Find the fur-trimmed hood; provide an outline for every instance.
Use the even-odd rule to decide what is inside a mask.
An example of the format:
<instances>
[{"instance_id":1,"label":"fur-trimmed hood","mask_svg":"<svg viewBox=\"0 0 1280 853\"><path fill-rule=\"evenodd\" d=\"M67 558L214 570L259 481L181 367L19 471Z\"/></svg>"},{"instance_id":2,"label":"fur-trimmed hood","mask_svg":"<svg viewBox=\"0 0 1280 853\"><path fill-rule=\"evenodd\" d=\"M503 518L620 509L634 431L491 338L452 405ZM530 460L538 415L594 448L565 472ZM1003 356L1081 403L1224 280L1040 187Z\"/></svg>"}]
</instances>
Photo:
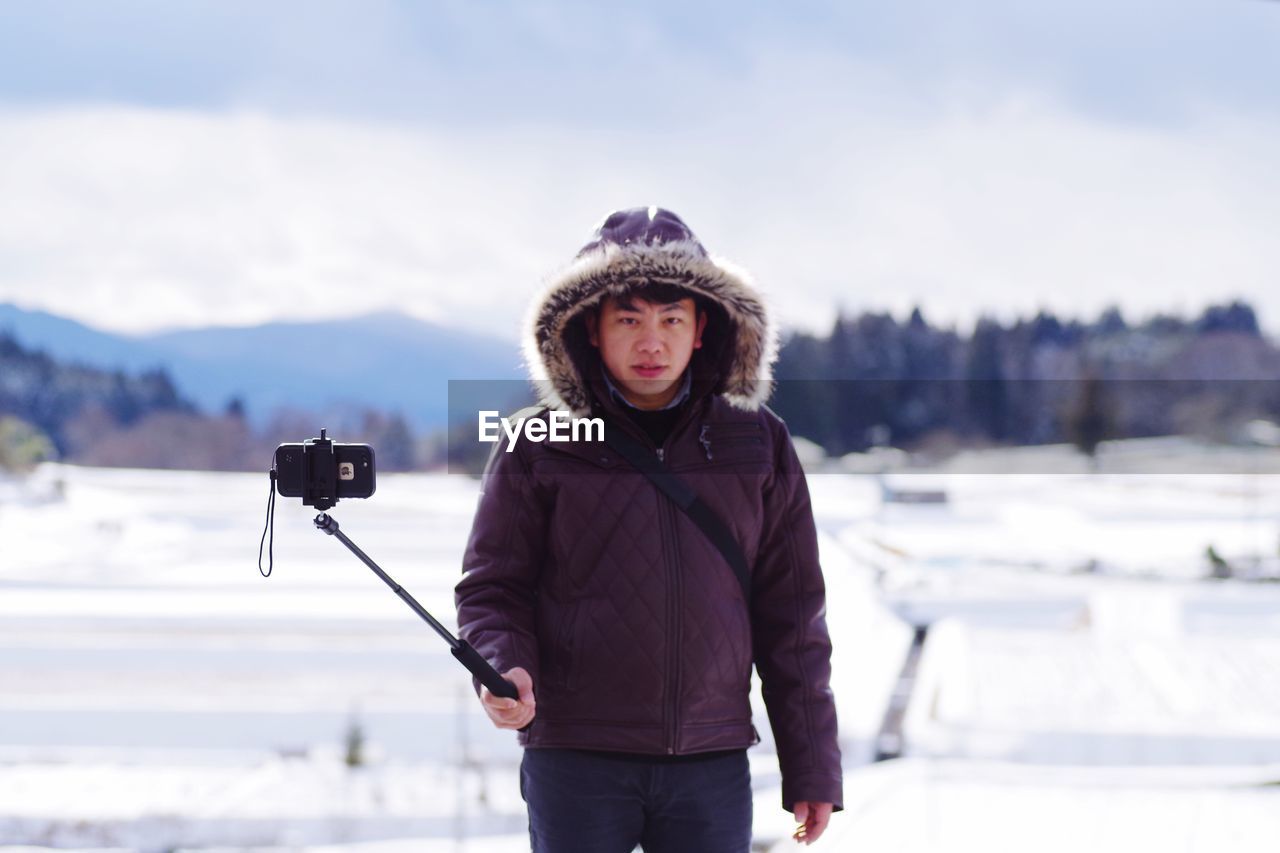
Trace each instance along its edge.
<instances>
[{"instance_id":1,"label":"fur-trimmed hood","mask_svg":"<svg viewBox=\"0 0 1280 853\"><path fill-rule=\"evenodd\" d=\"M675 213L653 207L619 211L608 216L570 265L549 279L544 290L531 306L523 342L525 362L543 404L585 417L591 410L591 382L583 371L600 362L587 338L583 312L606 297L652 281L678 285L706 299L710 316L702 348L696 351L690 367L695 377L695 391L721 394L736 407L752 412L765 402L772 389L772 366L777 354L777 338L764 301L745 271L709 254Z\"/></svg>"}]
</instances>

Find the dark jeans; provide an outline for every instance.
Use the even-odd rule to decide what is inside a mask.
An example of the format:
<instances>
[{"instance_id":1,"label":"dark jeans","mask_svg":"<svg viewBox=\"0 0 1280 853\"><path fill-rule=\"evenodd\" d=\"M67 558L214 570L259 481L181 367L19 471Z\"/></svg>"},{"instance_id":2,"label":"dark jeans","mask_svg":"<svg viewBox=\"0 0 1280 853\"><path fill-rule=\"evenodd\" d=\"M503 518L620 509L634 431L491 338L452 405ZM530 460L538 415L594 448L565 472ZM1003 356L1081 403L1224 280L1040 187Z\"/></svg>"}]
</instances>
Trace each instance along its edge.
<instances>
[{"instance_id":1,"label":"dark jeans","mask_svg":"<svg viewBox=\"0 0 1280 853\"><path fill-rule=\"evenodd\" d=\"M668 761L562 749L526 748L521 767L521 792L528 806L530 836L534 853L631 853L638 843L646 853L747 853L751 843L752 803L748 762L745 750L694 760Z\"/></svg>"}]
</instances>

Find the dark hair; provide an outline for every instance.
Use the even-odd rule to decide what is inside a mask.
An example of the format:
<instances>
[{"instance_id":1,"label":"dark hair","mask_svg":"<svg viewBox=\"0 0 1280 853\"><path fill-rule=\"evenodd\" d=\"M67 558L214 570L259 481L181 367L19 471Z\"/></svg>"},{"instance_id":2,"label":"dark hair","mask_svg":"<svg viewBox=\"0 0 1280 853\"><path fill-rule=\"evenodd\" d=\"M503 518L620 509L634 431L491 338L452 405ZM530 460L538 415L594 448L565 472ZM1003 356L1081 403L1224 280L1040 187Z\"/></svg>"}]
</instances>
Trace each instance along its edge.
<instances>
[{"instance_id":1,"label":"dark hair","mask_svg":"<svg viewBox=\"0 0 1280 853\"><path fill-rule=\"evenodd\" d=\"M629 297L660 305L670 304L686 298L692 298L700 309L702 300L699 295L681 286L667 282L648 281L629 288L623 292L615 295L620 299Z\"/></svg>"},{"instance_id":2,"label":"dark hair","mask_svg":"<svg viewBox=\"0 0 1280 853\"><path fill-rule=\"evenodd\" d=\"M694 301L695 314L706 311L713 302L700 294L679 285L667 282L646 281L626 288L620 292L609 294L619 301L638 299L657 305L666 305L688 298ZM590 309L597 317L602 304L598 302Z\"/></svg>"}]
</instances>

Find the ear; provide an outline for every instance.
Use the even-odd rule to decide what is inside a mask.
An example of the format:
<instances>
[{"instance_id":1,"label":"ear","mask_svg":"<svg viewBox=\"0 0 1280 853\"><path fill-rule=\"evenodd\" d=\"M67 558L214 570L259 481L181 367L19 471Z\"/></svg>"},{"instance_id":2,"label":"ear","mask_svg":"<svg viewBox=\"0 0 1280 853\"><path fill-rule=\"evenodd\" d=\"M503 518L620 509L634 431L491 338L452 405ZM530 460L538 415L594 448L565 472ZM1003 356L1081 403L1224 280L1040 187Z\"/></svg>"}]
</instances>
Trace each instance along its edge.
<instances>
[{"instance_id":1,"label":"ear","mask_svg":"<svg viewBox=\"0 0 1280 853\"><path fill-rule=\"evenodd\" d=\"M589 309L584 313L584 320L588 333L589 342L594 347L599 348L599 336L598 332L599 320L599 313L598 309L593 310Z\"/></svg>"},{"instance_id":2,"label":"ear","mask_svg":"<svg viewBox=\"0 0 1280 853\"><path fill-rule=\"evenodd\" d=\"M695 340L692 348L696 349L702 347L702 337L708 320L708 316L706 310L699 310L695 334Z\"/></svg>"}]
</instances>

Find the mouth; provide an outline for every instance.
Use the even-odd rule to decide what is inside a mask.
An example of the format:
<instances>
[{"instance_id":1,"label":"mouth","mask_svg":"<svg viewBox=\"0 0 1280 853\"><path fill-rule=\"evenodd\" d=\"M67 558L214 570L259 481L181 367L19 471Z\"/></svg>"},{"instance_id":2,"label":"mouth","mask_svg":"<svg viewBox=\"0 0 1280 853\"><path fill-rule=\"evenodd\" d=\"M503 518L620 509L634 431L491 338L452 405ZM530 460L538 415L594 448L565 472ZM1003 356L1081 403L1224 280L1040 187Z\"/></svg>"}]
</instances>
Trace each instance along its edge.
<instances>
[{"instance_id":1,"label":"mouth","mask_svg":"<svg viewBox=\"0 0 1280 853\"><path fill-rule=\"evenodd\" d=\"M641 364L632 365L633 371L640 376L646 378L655 378L661 375L667 369L667 365Z\"/></svg>"}]
</instances>

